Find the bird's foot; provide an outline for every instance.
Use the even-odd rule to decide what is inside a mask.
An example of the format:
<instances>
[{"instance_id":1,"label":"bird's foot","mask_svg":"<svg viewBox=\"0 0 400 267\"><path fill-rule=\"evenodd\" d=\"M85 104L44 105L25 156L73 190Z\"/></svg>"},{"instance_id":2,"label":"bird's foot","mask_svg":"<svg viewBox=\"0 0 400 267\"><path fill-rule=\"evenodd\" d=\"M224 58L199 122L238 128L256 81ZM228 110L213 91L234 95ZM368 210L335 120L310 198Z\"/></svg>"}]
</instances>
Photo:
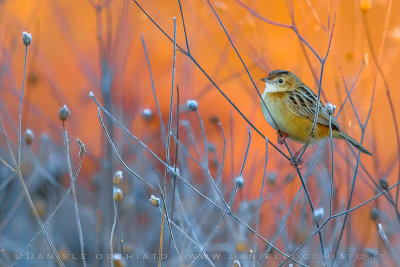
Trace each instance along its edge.
<instances>
[{"instance_id":1,"label":"bird's foot","mask_svg":"<svg viewBox=\"0 0 400 267\"><path fill-rule=\"evenodd\" d=\"M294 153L291 159L290 164L297 169L299 168L299 166L303 164L303 160L301 158L301 153L302 149L300 149L300 150Z\"/></svg>"},{"instance_id":2,"label":"bird's foot","mask_svg":"<svg viewBox=\"0 0 400 267\"><path fill-rule=\"evenodd\" d=\"M277 140L278 144L284 144L286 143L286 139L288 136L289 135L280 131L278 131L277 134L278 135Z\"/></svg>"}]
</instances>

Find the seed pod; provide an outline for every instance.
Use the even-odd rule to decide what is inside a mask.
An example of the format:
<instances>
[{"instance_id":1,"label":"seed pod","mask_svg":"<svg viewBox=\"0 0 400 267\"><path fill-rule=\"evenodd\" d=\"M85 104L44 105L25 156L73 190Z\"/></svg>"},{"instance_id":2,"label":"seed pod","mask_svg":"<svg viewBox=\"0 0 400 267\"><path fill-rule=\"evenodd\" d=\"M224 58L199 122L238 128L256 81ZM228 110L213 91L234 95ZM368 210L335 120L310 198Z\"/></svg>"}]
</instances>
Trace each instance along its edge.
<instances>
[{"instance_id":1,"label":"seed pod","mask_svg":"<svg viewBox=\"0 0 400 267\"><path fill-rule=\"evenodd\" d=\"M122 267L126 266L126 262L122 255L120 253L116 253L114 254L113 255L113 263L115 267Z\"/></svg>"},{"instance_id":2,"label":"seed pod","mask_svg":"<svg viewBox=\"0 0 400 267\"><path fill-rule=\"evenodd\" d=\"M159 207L160 203L160 199L156 197L153 195L152 194L150 199L149 199L154 207Z\"/></svg>"},{"instance_id":3,"label":"seed pod","mask_svg":"<svg viewBox=\"0 0 400 267\"><path fill-rule=\"evenodd\" d=\"M243 188L244 184L244 181L243 176L238 176L240 177L236 178L236 184L239 189Z\"/></svg>"},{"instance_id":4,"label":"seed pod","mask_svg":"<svg viewBox=\"0 0 400 267\"><path fill-rule=\"evenodd\" d=\"M322 219L324 215L324 209L322 208L317 208L319 209L315 209L313 213L313 221L316 223L320 222Z\"/></svg>"},{"instance_id":5,"label":"seed pod","mask_svg":"<svg viewBox=\"0 0 400 267\"><path fill-rule=\"evenodd\" d=\"M24 45L27 46L31 44L32 38L32 34L29 33L24 31L23 33L22 31L22 40Z\"/></svg>"},{"instance_id":6,"label":"seed pod","mask_svg":"<svg viewBox=\"0 0 400 267\"><path fill-rule=\"evenodd\" d=\"M123 197L123 193L121 189L117 187L114 187L113 194L114 199L117 203L122 201Z\"/></svg>"},{"instance_id":7,"label":"seed pod","mask_svg":"<svg viewBox=\"0 0 400 267\"><path fill-rule=\"evenodd\" d=\"M360 0L360 8L363 13L365 13L369 11L371 7L372 3L372 1L370 0Z\"/></svg>"},{"instance_id":8,"label":"seed pod","mask_svg":"<svg viewBox=\"0 0 400 267\"><path fill-rule=\"evenodd\" d=\"M59 109L58 115L60 120L62 121L66 121L68 118L70 114L70 112L66 105L63 106L63 107Z\"/></svg>"},{"instance_id":9,"label":"seed pod","mask_svg":"<svg viewBox=\"0 0 400 267\"><path fill-rule=\"evenodd\" d=\"M371 210L370 213L370 218L373 220L375 220L379 218L379 210L375 208Z\"/></svg>"},{"instance_id":10,"label":"seed pod","mask_svg":"<svg viewBox=\"0 0 400 267\"><path fill-rule=\"evenodd\" d=\"M236 259L233 263L233 266L236 267L241 267L241 265L239 261L237 260Z\"/></svg>"},{"instance_id":11,"label":"seed pod","mask_svg":"<svg viewBox=\"0 0 400 267\"><path fill-rule=\"evenodd\" d=\"M331 103L326 103L325 110L327 111L328 115L332 116L334 113L336 109L336 106Z\"/></svg>"},{"instance_id":12,"label":"seed pod","mask_svg":"<svg viewBox=\"0 0 400 267\"><path fill-rule=\"evenodd\" d=\"M198 104L196 100L188 100L186 103L186 105L187 109L192 111L196 111L198 107Z\"/></svg>"},{"instance_id":13,"label":"seed pod","mask_svg":"<svg viewBox=\"0 0 400 267\"><path fill-rule=\"evenodd\" d=\"M380 186L383 190L387 190L389 187L389 185L386 179L380 179L379 182Z\"/></svg>"},{"instance_id":14,"label":"seed pod","mask_svg":"<svg viewBox=\"0 0 400 267\"><path fill-rule=\"evenodd\" d=\"M25 139L25 143L29 145L33 142L34 138L34 134L32 130L28 128L27 128L25 132L25 136L24 134Z\"/></svg>"},{"instance_id":15,"label":"seed pod","mask_svg":"<svg viewBox=\"0 0 400 267\"><path fill-rule=\"evenodd\" d=\"M153 117L153 111L151 109L147 108L146 108L142 110L142 116L145 121L150 121Z\"/></svg>"},{"instance_id":16,"label":"seed pod","mask_svg":"<svg viewBox=\"0 0 400 267\"><path fill-rule=\"evenodd\" d=\"M116 171L113 178L113 183L115 184L119 184L123 179L123 175L122 171Z\"/></svg>"}]
</instances>

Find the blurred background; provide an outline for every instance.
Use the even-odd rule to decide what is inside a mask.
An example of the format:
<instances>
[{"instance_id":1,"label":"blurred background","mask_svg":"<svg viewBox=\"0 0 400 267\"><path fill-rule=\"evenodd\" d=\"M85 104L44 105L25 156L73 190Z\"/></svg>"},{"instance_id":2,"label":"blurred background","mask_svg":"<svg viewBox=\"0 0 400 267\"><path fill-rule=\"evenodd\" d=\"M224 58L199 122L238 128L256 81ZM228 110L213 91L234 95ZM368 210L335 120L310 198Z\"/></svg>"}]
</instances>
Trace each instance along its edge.
<instances>
[{"instance_id":1,"label":"blurred background","mask_svg":"<svg viewBox=\"0 0 400 267\"><path fill-rule=\"evenodd\" d=\"M45 227L59 255L68 255L62 262L66 266L82 266L82 242L88 266L108 266L113 262L105 256L110 253L115 263L130 266L179 265L244 266L277 266L287 260L280 252L270 248L266 241L273 242L281 252L297 255L293 258L305 265L389 266L398 264L400 219L397 186L382 195L383 191L396 184L399 178L399 104L398 76L400 72L400 2L387 0L319 1L241 1L132 1L92 0L76 2L61 0L1 0L0 8L0 115L8 137L0 140L0 155L3 162L0 167L0 264L20 266L61 265L57 260L45 256L52 253L43 234L28 244L40 227L28 204L15 170L19 168L40 217L44 222L61 201L61 205ZM322 217L312 212L298 173L284 156L271 145L266 149L266 138L288 156L285 146L277 144L275 131L266 122L261 111L259 94L265 88L262 79L273 69L285 69L294 72L317 94L321 79L321 101L335 104L337 119L343 130L372 152L373 156L360 155L342 140L333 140L333 173L330 140L310 146L305 152L300 172L307 185L314 209L324 209ZM83 240L80 244L72 193L65 194L71 184L64 142L64 128L57 112L66 104L71 114L64 124L68 135L73 174L78 170L80 146L75 141L78 137L87 149L76 183L76 195ZM8 140L17 154L19 103L23 79L25 48L22 42L22 30L32 33L32 44L28 46L25 89L22 107L22 134L21 166L14 166L8 147ZM141 145L104 113L100 113L115 148L128 167L151 185L147 185L125 168L115 153L99 120L97 107L89 92L123 125L147 146ZM113 185L114 172L123 171L123 183ZM35 133L32 143L27 145L25 131L29 128ZM173 72L174 52L174 16L176 20L176 58ZM331 216L361 204L360 208L341 216ZM158 208L149 201L151 195L162 199ZM122 201L115 201L115 188L123 190ZM302 146L289 140L289 146L294 152ZM158 160L166 161L185 182ZM244 179L244 187L236 188L238 176ZM319 237L315 223L325 223ZM232 197L232 213L224 211ZM166 152L166 139L170 139L169 157ZM332 173L334 182L332 199L330 197ZM378 233L380 223L387 238ZM113 241L110 251L110 235L113 228ZM379 193L381 196L363 205ZM288 260L284 265L299 263ZM324 262L322 253L329 255Z\"/></svg>"}]
</instances>

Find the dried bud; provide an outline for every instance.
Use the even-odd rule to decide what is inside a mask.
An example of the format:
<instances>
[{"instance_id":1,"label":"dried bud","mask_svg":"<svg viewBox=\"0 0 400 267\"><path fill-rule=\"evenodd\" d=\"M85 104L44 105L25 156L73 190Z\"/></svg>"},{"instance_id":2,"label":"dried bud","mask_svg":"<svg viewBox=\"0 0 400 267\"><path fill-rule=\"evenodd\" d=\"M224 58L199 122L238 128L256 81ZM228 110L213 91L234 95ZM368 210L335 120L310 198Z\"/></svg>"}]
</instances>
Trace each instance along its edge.
<instances>
[{"instance_id":1,"label":"dried bud","mask_svg":"<svg viewBox=\"0 0 400 267\"><path fill-rule=\"evenodd\" d=\"M219 120L218 116L214 115L210 117L209 120L212 124L213 123L218 124L220 120Z\"/></svg>"},{"instance_id":2,"label":"dried bud","mask_svg":"<svg viewBox=\"0 0 400 267\"><path fill-rule=\"evenodd\" d=\"M31 44L32 38L32 34L29 33L24 31L23 33L22 31L22 40L24 45L27 46Z\"/></svg>"},{"instance_id":3,"label":"dried bud","mask_svg":"<svg viewBox=\"0 0 400 267\"><path fill-rule=\"evenodd\" d=\"M219 14L220 13L221 13L227 10L228 7L227 6L225 2L221 1L217 1L216 3L215 1L215 8Z\"/></svg>"},{"instance_id":4,"label":"dried bud","mask_svg":"<svg viewBox=\"0 0 400 267\"><path fill-rule=\"evenodd\" d=\"M207 143L207 149L211 152L215 152L216 150L215 144L211 143Z\"/></svg>"},{"instance_id":5,"label":"dried bud","mask_svg":"<svg viewBox=\"0 0 400 267\"><path fill-rule=\"evenodd\" d=\"M365 251L367 255L371 258L375 258L374 259L379 255L379 251L373 248L368 247L364 249L366 250Z\"/></svg>"},{"instance_id":6,"label":"dried bud","mask_svg":"<svg viewBox=\"0 0 400 267\"><path fill-rule=\"evenodd\" d=\"M315 209L313 213L313 221L316 223L320 222L324 215L324 210L321 206L321 208Z\"/></svg>"},{"instance_id":7,"label":"dried bud","mask_svg":"<svg viewBox=\"0 0 400 267\"><path fill-rule=\"evenodd\" d=\"M146 108L142 110L142 116L145 121L150 121L153 117L153 111L151 109L147 108Z\"/></svg>"},{"instance_id":8,"label":"dried bud","mask_svg":"<svg viewBox=\"0 0 400 267\"><path fill-rule=\"evenodd\" d=\"M57 249L59 250L57 251L60 257L63 262L67 261L69 258L70 253L69 253L67 249L63 248L59 248L61 249Z\"/></svg>"},{"instance_id":9,"label":"dried bud","mask_svg":"<svg viewBox=\"0 0 400 267\"><path fill-rule=\"evenodd\" d=\"M276 182L277 177L277 173L275 172L270 172L269 174L268 172L267 179L268 183L272 185L274 185Z\"/></svg>"},{"instance_id":10,"label":"dried bud","mask_svg":"<svg viewBox=\"0 0 400 267\"><path fill-rule=\"evenodd\" d=\"M325 109L328 114L328 115L332 116L334 114L336 107L336 106L331 103L326 103Z\"/></svg>"},{"instance_id":11,"label":"dried bud","mask_svg":"<svg viewBox=\"0 0 400 267\"><path fill-rule=\"evenodd\" d=\"M28 128L27 128L25 132L25 143L29 145L33 142L34 138L34 134L32 130Z\"/></svg>"},{"instance_id":12,"label":"dried bud","mask_svg":"<svg viewBox=\"0 0 400 267\"><path fill-rule=\"evenodd\" d=\"M241 265L239 261L237 260L236 259L233 263L233 267L241 267Z\"/></svg>"},{"instance_id":13,"label":"dried bud","mask_svg":"<svg viewBox=\"0 0 400 267\"><path fill-rule=\"evenodd\" d=\"M66 121L68 118L70 114L70 112L66 105L63 106L63 107L59 109L58 116L59 114L59 119L62 121Z\"/></svg>"},{"instance_id":14,"label":"dried bud","mask_svg":"<svg viewBox=\"0 0 400 267\"><path fill-rule=\"evenodd\" d=\"M186 105L187 109L192 111L196 111L198 107L198 104L196 100L187 100Z\"/></svg>"},{"instance_id":15,"label":"dried bud","mask_svg":"<svg viewBox=\"0 0 400 267\"><path fill-rule=\"evenodd\" d=\"M370 218L373 220L375 220L379 218L379 210L375 208L371 210L370 213Z\"/></svg>"},{"instance_id":16,"label":"dried bud","mask_svg":"<svg viewBox=\"0 0 400 267\"><path fill-rule=\"evenodd\" d=\"M121 201L123 198L123 193L121 189L117 187L114 187L113 191L113 195L114 199L117 203Z\"/></svg>"},{"instance_id":17,"label":"dried bud","mask_svg":"<svg viewBox=\"0 0 400 267\"><path fill-rule=\"evenodd\" d=\"M380 186L383 190L387 190L389 187L389 185L386 179L380 179L379 182Z\"/></svg>"},{"instance_id":18,"label":"dried bud","mask_svg":"<svg viewBox=\"0 0 400 267\"><path fill-rule=\"evenodd\" d=\"M46 216L47 212L47 203L42 199L35 199L34 202L35 207L39 216L43 219Z\"/></svg>"},{"instance_id":19,"label":"dried bud","mask_svg":"<svg viewBox=\"0 0 400 267\"><path fill-rule=\"evenodd\" d=\"M115 184L119 184L123 179L123 175L122 171L116 171L113 178L113 183Z\"/></svg>"},{"instance_id":20,"label":"dried bud","mask_svg":"<svg viewBox=\"0 0 400 267\"><path fill-rule=\"evenodd\" d=\"M116 254L113 254L113 263L115 267L122 267L126 266L126 262L122 255L123 254L118 253L114 253Z\"/></svg>"},{"instance_id":21,"label":"dried bud","mask_svg":"<svg viewBox=\"0 0 400 267\"><path fill-rule=\"evenodd\" d=\"M244 181L243 176L240 176L236 178L236 186L239 188L243 188L244 184Z\"/></svg>"},{"instance_id":22,"label":"dried bud","mask_svg":"<svg viewBox=\"0 0 400 267\"><path fill-rule=\"evenodd\" d=\"M156 197L153 195L152 194L150 199L149 199L154 207L159 207L160 203L160 199Z\"/></svg>"},{"instance_id":23,"label":"dried bud","mask_svg":"<svg viewBox=\"0 0 400 267\"><path fill-rule=\"evenodd\" d=\"M180 169L174 165L175 166L169 166L167 169L168 174L172 176L175 176L175 174L180 175Z\"/></svg>"},{"instance_id":24,"label":"dried bud","mask_svg":"<svg viewBox=\"0 0 400 267\"><path fill-rule=\"evenodd\" d=\"M84 143L82 143L80 139L77 138L77 142L80 147L80 151L79 151L78 155L82 157L86 152L86 149Z\"/></svg>"},{"instance_id":25,"label":"dried bud","mask_svg":"<svg viewBox=\"0 0 400 267\"><path fill-rule=\"evenodd\" d=\"M371 7L372 3L372 0L360 0L360 8L363 13L365 13L369 11Z\"/></svg>"},{"instance_id":26,"label":"dried bud","mask_svg":"<svg viewBox=\"0 0 400 267\"><path fill-rule=\"evenodd\" d=\"M246 249L246 243L244 242L238 242L236 245L236 250L239 252L244 252Z\"/></svg>"}]
</instances>

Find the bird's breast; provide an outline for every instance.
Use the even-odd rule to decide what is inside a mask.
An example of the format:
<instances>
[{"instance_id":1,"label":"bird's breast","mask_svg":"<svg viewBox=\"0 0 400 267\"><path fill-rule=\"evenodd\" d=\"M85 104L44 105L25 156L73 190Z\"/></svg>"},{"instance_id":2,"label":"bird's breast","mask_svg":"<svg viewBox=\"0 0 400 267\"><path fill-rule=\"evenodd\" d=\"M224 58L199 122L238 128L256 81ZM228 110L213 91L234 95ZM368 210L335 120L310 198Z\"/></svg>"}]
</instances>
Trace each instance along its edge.
<instances>
[{"instance_id":1,"label":"bird's breast","mask_svg":"<svg viewBox=\"0 0 400 267\"><path fill-rule=\"evenodd\" d=\"M281 129L279 121L281 120L281 104L278 99L274 95L278 93L272 93L267 90L265 90L262 96L261 105L263 114L267 122L276 130Z\"/></svg>"}]
</instances>

